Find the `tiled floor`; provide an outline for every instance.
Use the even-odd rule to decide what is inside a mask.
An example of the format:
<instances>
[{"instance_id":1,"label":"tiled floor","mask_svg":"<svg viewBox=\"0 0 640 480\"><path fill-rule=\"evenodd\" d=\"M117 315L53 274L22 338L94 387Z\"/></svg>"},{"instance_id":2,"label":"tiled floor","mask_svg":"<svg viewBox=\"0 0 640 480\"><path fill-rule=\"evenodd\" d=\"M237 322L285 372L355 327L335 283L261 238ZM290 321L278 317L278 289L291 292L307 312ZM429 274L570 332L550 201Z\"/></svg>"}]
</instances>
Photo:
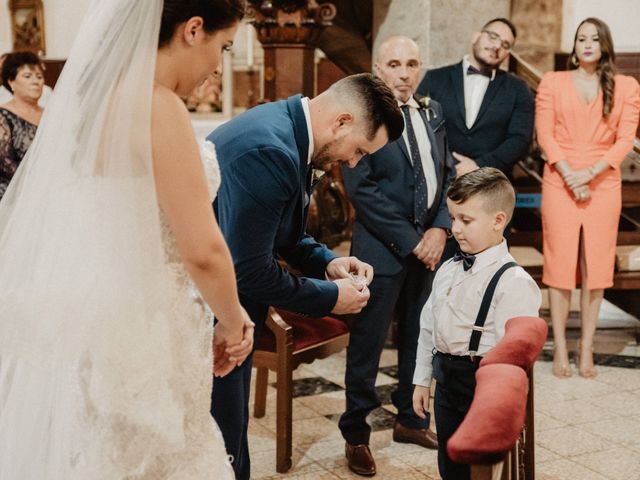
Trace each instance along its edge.
<instances>
[{"instance_id":1,"label":"tiled floor","mask_svg":"<svg viewBox=\"0 0 640 480\"><path fill-rule=\"evenodd\" d=\"M536 430L536 479L541 480L640 480L640 364L634 355L638 350L637 338L640 322L627 318L626 328L598 331L598 341L604 352L596 357L599 363L625 365L621 367L599 365L597 379L589 380L578 377L574 365L574 376L566 380L557 379L551 374L550 343L535 368ZM337 420L344 407L343 377L345 358L344 352L303 367L295 372L295 385L293 436L293 467L287 475L275 472L275 389L271 386L268 393L267 414L263 419L251 419L249 428L253 478L323 479L361 478L349 472L344 457L344 443L337 427ZM438 479L435 451L411 445L394 443L391 439L391 428L394 416L389 396L395 382L395 350L384 349L377 384L384 406L371 416L373 431L371 445L378 469L377 479ZM608 347L614 342L615 352Z\"/></svg>"}]
</instances>

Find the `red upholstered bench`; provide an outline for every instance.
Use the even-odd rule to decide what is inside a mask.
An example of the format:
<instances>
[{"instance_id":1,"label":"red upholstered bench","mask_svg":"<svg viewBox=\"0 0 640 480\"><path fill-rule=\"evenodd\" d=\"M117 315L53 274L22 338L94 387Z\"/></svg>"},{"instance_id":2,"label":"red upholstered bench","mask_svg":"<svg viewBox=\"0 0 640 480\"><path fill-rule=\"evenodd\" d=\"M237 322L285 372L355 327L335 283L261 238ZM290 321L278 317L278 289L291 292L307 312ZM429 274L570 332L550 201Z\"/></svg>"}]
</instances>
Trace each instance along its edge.
<instances>
[{"instance_id":1,"label":"red upholstered bench","mask_svg":"<svg viewBox=\"0 0 640 480\"><path fill-rule=\"evenodd\" d=\"M477 385L472 405L465 419L446 446L450 457L455 461L472 464L472 479L495 478L496 472L504 468L502 479L517 478L521 462L527 478L535 476L534 437L534 412L533 365L543 347L548 331L547 322L537 317L516 317L506 321L504 337L484 357L476 374ZM524 441L524 451L521 457L518 451L518 437ZM497 463L504 459L504 464Z\"/></svg>"},{"instance_id":2,"label":"red upholstered bench","mask_svg":"<svg viewBox=\"0 0 640 480\"><path fill-rule=\"evenodd\" d=\"M324 358L347 347L349 340L349 332L346 324L341 320L331 317L316 318L270 308L266 322L266 327L257 342L253 358L253 366L257 368L256 389L254 408L254 416L259 418L265 416L268 370L274 370L277 376L276 421L276 470L280 473L287 472L291 466L292 444L292 373L301 363L310 363L317 359Z\"/></svg>"}]
</instances>

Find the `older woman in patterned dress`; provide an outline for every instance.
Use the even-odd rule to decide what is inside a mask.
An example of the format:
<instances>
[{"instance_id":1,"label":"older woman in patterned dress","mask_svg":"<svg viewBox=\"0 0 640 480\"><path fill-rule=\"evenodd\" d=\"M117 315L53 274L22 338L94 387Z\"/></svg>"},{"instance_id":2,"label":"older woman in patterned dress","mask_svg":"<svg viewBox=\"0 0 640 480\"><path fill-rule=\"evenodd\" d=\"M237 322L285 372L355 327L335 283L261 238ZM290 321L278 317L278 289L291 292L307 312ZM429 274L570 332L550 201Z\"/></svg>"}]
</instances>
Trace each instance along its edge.
<instances>
[{"instance_id":1,"label":"older woman in patterned dress","mask_svg":"<svg viewBox=\"0 0 640 480\"><path fill-rule=\"evenodd\" d=\"M7 90L13 94L13 98L0 106L0 200L32 141L44 110L37 103L43 92L44 82L43 67L38 56L30 52L16 52L7 55L2 64L1 74L2 84Z\"/></svg>"}]
</instances>

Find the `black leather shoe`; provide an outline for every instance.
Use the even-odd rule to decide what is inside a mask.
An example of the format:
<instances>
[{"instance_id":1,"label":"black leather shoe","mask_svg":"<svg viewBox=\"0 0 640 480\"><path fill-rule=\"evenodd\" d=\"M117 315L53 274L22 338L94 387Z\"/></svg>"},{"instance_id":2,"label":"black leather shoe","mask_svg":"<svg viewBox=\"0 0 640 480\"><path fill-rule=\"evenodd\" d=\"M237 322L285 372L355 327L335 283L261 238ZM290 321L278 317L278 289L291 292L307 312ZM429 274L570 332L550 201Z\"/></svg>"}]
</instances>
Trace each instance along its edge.
<instances>
[{"instance_id":1,"label":"black leather shoe","mask_svg":"<svg viewBox=\"0 0 640 480\"><path fill-rule=\"evenodd\" d=\"M436 434L428 428L424 429L415 429L406 427L402 425L396 420L393 430L393 440L400 443L411 443L430 449L438 449L438 443Z\"/></svg>"},{"instance_id":2,"label":"black leather shoe","mask_svg":"<svg viewBox=\"0 0 640 480\"><path fill-rule=\"evenodd\" d=\"M376 474L376 465L368 445L366 444L352 445L347 442L345 445L345 453L348 463L349 469L355 473L362 476L372 476Z\"/></svg>"}]
</instances>

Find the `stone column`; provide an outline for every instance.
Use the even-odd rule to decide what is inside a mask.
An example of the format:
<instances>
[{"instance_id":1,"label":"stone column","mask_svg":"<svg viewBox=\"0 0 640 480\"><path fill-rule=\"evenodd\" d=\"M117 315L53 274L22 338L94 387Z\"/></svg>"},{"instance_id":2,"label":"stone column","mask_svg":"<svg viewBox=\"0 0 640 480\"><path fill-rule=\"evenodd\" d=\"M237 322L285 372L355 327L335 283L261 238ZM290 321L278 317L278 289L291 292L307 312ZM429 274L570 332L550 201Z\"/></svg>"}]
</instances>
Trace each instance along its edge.
<instances>
[{"instance_id":1,"label":"stone column","mask_svg":"<svg viewBox=\"0 0 640 480\"><path fill-rule=\"evenodd\" d=\"M314 0L250 0L248 9L249 20L254 26L264 50L264 98L268 101L286 98L297 93L312 97L314 93L314 52L318 36L329 25L336 14L335 6L330 3L319 4Z\"/></svg>"}]
</instances>

